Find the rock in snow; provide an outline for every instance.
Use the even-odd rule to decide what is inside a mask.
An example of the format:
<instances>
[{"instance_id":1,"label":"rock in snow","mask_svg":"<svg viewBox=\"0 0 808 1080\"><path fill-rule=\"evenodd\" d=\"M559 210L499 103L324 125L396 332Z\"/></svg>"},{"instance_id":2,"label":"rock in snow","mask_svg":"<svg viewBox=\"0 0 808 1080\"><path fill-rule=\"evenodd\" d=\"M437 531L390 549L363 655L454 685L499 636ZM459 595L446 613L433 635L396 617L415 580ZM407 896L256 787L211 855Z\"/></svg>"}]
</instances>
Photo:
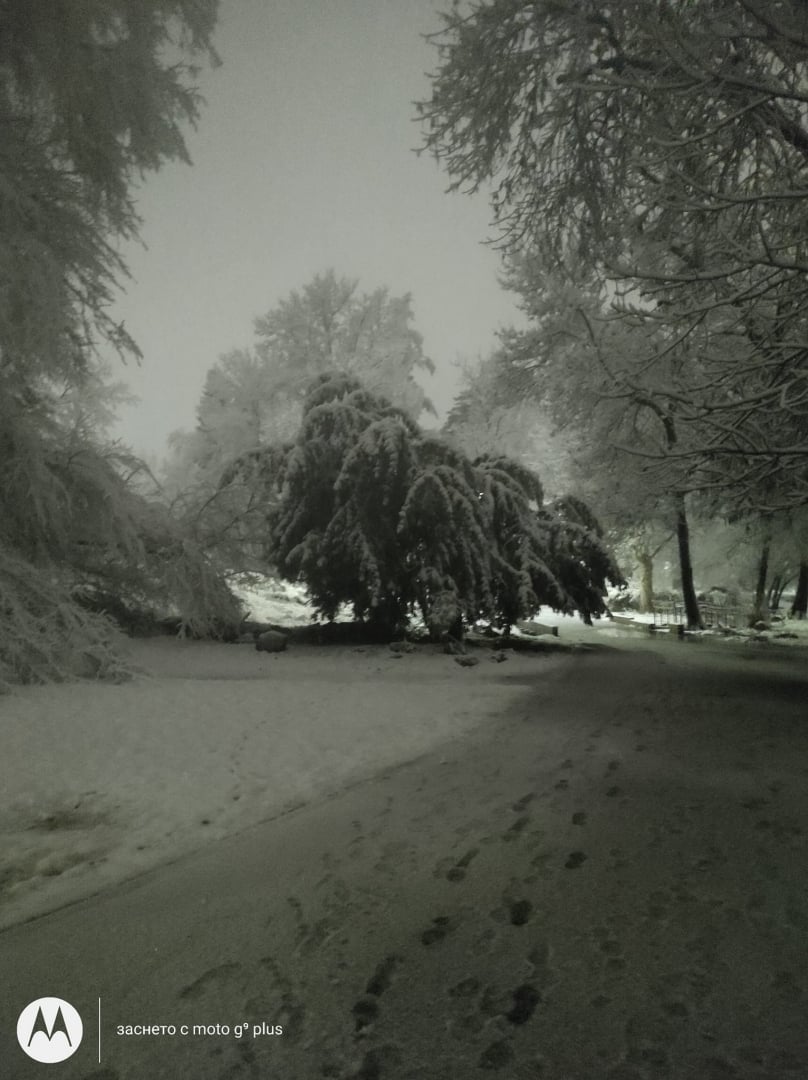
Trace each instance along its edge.
<instances>
[{"instance_id":1,"label":"rock in snow","mask_svg":"<svg viewBox=\"0 0 808 1080\"><path fill-rule=\"evenodd\" d=\"M262 633L256 638L255 646L258 651L265 651L271 653L279 652L285 650L287 645L287 636L276 631L270 630Z\"/></svg>"},{"instance_id":2,"label":"rock in snow","mask_svg":"<svg viewBox=\"0 0 808 1080\"><path fill-rule=\"evenodd\" d=\"M468 655L463 655L459 656L455 656L454 661L461 666L468 667L474 666L478 664L479 660L477 657Z\"/></svg>"}]
</instances>

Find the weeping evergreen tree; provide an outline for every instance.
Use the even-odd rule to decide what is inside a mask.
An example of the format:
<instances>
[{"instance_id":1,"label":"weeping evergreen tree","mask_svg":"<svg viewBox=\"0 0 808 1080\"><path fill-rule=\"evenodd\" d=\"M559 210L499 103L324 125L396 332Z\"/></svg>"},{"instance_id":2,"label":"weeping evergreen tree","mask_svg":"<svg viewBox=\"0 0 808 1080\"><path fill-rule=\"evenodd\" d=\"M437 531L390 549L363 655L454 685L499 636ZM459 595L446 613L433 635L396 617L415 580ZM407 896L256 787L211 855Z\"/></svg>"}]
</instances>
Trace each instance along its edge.
<instances>
[{"instance_id":1,"label":"weeping evergreen tree","mask_svg":"<svg viewBox=\"0 0 808 1080\"><path fill-rule=\"evenodd\" d=\"M301 429L273 480L279 497L269 509L270 558L282 576L305 582L319 613L332 620L342 603L352 603L357 618L392 628L405 617L411 601L401 576L401 553L395 523L408 487L413 465L412 449L418 434L417 425L402 411L365 391L357 380L343 374L316 378L305 399Z\"/></svg>"},{"instance_id":2,"label":"weeping evergreen tree","mask_svg":"<svg viewBox=\"0 0 808 1080\"><path fill-rule=\"evenodd\" d=\"M591 624L593 615L599 617L605 610L606 584L625 585L624 578L603 540L603 529L586 503L572 495L554 501L548 508L546 520L549 530L551 560L566 598L565 608L577 611L587 624Z\"/></svg>"},{"instance_id":3,"label":"weeping evergreen tree","mask_svg":"<svg viewBox=\"0 0 808 1080\"><path fill-rule=\"evenodd\" d=\"M408 580L412 581L417 608L432 633L437 637L451 629L457 634L462 620L470 624L491 610L494 601L491 589L491 556L487 516L480 496L478 476L471 462L463 455L438 439L421 434L418 441L418 465L397 522Z\"/></svg>"},{"instance_id":4,"label":"weeping evergreen tree","mask_svg":"<svg viewBox=\"0 0 808 1080\"><path fill-rule=\"evenodd\" d=\"M486 502L492 543L492 575L497 618L506 629L543 605L564 609L570 607L570 599L564 591L552 562L552 516L542 513L543 493L541 482L531 470L509 458L482 456L475 463L482 480L482 499Z\"/></svg>"},{"instance_id":5,"label":"weeping evergreen tree","mask_svg":"<svg viewBox=\"0 0 808 1080\"><path fill-rule=\"evenodd\" d=\"M299 435L285 451L266 450L268 557L282 576L306 585L320 615L332 620L342 604L351 604L356 618L370 624L382 638L401 631L412 614L420 614L435 635L486 618L506 630L544 605L590 615L601 612L607 580L619 581L619 574L603 544L599 528L582 503L563 517L543 505L542 487L534 473L510 459L486 456L473 461L440 439L423 432L409 416L380 397L368 393L356 379L342 374L320 376L308 391ZM252 468L262 455L252 454Z\"/></svg>"}]
</instances>

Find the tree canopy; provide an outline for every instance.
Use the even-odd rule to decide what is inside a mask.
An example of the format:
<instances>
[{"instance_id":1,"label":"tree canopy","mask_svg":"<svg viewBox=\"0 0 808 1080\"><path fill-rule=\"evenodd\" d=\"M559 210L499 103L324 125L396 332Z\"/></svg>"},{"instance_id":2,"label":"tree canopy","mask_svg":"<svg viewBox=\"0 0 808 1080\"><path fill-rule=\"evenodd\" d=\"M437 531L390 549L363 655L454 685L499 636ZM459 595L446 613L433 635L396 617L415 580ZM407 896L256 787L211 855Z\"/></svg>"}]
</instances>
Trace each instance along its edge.
<instances>
[{"instance_id":1,"label":"tree canopy","mask_svg":"<svg viewBox=\"0 0 808 1080\"><path fill-rule=\"evenodd\" d=\"M419 371L432 372L432 362L423 352L421 335L412 327L413 315L410 296L392 296L386 287L360 293L358 283L330 271L315 276L301 290L295 290L255 321L257 339L255 347L230 351L209 369L198 405L195 431L173 433L165 469L166 488L170 497L176 498L189 527L200 540L227 554L231 566L250 564L254 556L260 560L264 542L258 539L263 520L261 478L247 463L254 460L248 452L278 445L293 438L300 425L306 389L316 375L345 371L359 378L370 391L381 392L396 406L414 419L433 408L416 378ZM222 474L228 475L228 484L219 484Z\"/></svg>"},{"instance_id":2,"label":"tree canopy","mask_svg":"<svg viewBox=\"0 0 808 1080\"><path fill-rule=\"evenodd\" d=\"M517 393L514 383L527 374L522 368L512 368L504 359L502 348L463 369L463 381L442 427L442 433L450 443L470 457L501 454L520 462L541 475L546 495L557 497L570 490L574 452L571 439L554 421L546 400L539 392L540 380L530 379L531 394Z\"/></svg>"},{"instance_id":3,"label":"tree canopy","mask_svg":"<svg viewBox=\"0 0 808 1080\"><path fill-rule=\"evenodd\" d=\"M558 509L544 504L541 482L529 469L510 459L484 456L472 460L436 436L423 432L405 411L369 391L347 373L318 376L307 392L300 431L284 452L272 451L264 474L269 508L267 556L284 578L304 582L320 613L332 620L343 603L352 605L355 615L390 635L418 612L430 627L446 629L460 617L469 625L484 617L506 628L547 604L559 609L580 611L587 617L603 612L606 581L619 582L621 576L603 544L599 528L582 505ZM262 451L251 456L260 462Z\"/></svg>"},{"instance_id":4,"label":"tree canopy","mask_svg":"<svg viewBox=\"0 0 808 1080\"><path fill-rule=\"evenodd\" d=\"M313 377L328 372L344 372L357 376L372 393L382 393L417 420L425 410L434 413L434 408L415 378L419 372L433 373L434 365L424 353L421 335L411 325L413 318L411 295L392 296L385 286L368 293L360 293L358 281L338 276L332 269L316 276L299 291L295 290L275 307L255 321L258 355L274 376L276 392L293 401L300 402Z\"/></svg>"},{"instance_id":5,"label":"tree canopy","mask_svg":"<svg viewBox=\"0 0 808 1080\"><path fill-rule=\"evenodd\" d=\"M721 487L739 510L783 509L808 500L808 340L805 250L808 239L808 121L808 30L803 3L791 0L772 5L759 0L668 0L660 4L622 0L605 8L592 0L489 0L465 10L455 5L435 39L439 57L430 98L420 104L426 147L445 163L455 189L472 189L491 182L500 243L508 255L538 257L549 271L580 279L582 265L600 282L611 281L611 311L644 347L643 387L653 384L657 405L674 407L690 436L665 452L702 487Z\"/></svg>"},{"instance_id":6,"label":"tree canopy","mask_svg":"<svg viewBox=\"0 0 808 1080\"><path fill-rule=\"evenodd\" d=\"M216 60L211 44L218 0L98 0L77 4L4 0L0 8L0 178L0 218L3 242L0 246L0 361L3 377L59 376L85 367L93 347L104 341L136 356L138 347L123 327L113 321L106 310L126 269L117 251L116 239L135 237L139 223L132 188L135 179L171 160L188 160L181 125L197 121L200 99L193 85L197 58Z\"/></svg>"},{"instance_id":7,"label":"tree canopy","mask_svg":"<svg viewBox=\"0 0 808 1080\"><path fill-rule=\"evenodd\" d=\"M129 596L148 593L175 600L191 621L206 622L205 601L213 594L231 615L236 606L200 551L187 542L165 512L145 497L134 481L144 468L129 453L109 445L104 434L119 390L109 385L99 349L111 345L124 356L139 356L135 341L109 314L108 307L127 270L118 252L118 241L135 236L139 225L132 188L137 178L171 160L188 160L181 127L197 119L200 100L193 83L199 60L217 61L211 43L217 0L92 0L79 4L0 2L0 382L0 686L15 679L60 678L88 664L95 670L112 663L105 648L105 626L74 603L79 584L103 588L112 580Z\"/></svg>"}]
</instances>

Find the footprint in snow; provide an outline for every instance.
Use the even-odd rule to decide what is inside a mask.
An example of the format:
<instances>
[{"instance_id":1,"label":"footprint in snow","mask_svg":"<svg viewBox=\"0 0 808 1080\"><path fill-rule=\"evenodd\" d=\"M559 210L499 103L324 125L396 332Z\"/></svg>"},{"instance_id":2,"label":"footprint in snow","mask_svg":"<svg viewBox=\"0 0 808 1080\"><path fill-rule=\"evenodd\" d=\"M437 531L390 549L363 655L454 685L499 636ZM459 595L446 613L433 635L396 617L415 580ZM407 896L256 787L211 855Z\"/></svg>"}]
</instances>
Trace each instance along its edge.
<instances>
[{"instance_id":1,"label":"footprint in snow","mask_svg":"<svg viewBox=\"0 0 808 1080\"><path fill-rule=\"evenodd\" d=\"M439 916L433 919L433 925L421 933L421 941L424 946L429 946L444 939L451 928L449 918L444 916Z\"/></svg>"},{"instance_id":2,"label":"footprint in snow","mask_svg":"<svg viewBox=\"0 0 808 1080\"><path fill-rule=\"evenodd\" d=\"M586 861L587 857L585 853L580 851L572 851L564 864L566 869L577 869Z\"/></svg>"}]
</instances>

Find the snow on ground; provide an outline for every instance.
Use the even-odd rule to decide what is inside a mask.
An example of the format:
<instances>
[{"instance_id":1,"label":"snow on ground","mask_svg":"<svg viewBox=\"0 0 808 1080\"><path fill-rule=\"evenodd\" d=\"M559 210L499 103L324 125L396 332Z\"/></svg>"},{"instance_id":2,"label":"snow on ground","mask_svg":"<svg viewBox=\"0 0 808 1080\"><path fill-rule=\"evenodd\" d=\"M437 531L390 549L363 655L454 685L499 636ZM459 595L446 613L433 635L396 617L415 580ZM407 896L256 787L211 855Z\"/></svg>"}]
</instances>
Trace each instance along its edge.
<instances>
[{"instance_id":1,"label":"snow on ground","mask_svg":"<svg viewBox=\"0 0 808 1080\"><path fill-rule=\"evenodd\" d=\"M409 768L385 768L382 777L217 846L91 904L4 935L5 970L20 974L0 990L0 1011L11 1017L57 973L76 1002L103 995L110 1037L116 1022L283 1022L283 1040L108 1039L100 1077L234 1076L436 1078L483 1075L630 1080L655 1077L766 1080L807 1077L805 944L807 923L805 675L794 649L625 632L625 655L600 649L572 668L560 657L519 657L462 670L446 655L424 648L395 660L387 649L297 649L272 658L245 647L158 641L132 645L153 678L97 697L85 687L19 695L29 712L8 726L17 731L18 789L31 782L46 796L48 780L29 766L43 750L59 784L86 785L120 804L95 838L108 844L106 863L30 883L39 895L17 891L18 913L42 895L52 904L117 873L134 872L137 844L154 843L143 858L156 861L265 812L296 780L310 784L323 764L332 785L361 749L369 764L415 750L452 728L462 736ZM91 839L91 800L82 823L81 807L18 833L23 853L37 834L67 854ZM85 754L77 754L68 736L81 732ZM87 1057L69 1074L88 1075Z\"/></svg>"},{"instance_id":2,"label":"snow on ground","mask_svg":"<svg viewBox=\"0 0 808 1080\"><path fill-rule=\"evenodd\" d=\"M4 749L0 772L0 928L85 896L213 841L418 756L501 714L530 687L564 669L564 656L514 656L500 665L485 654L477 667L463 668L432 645L396 658L389 649L294 646L279 654L260 653L248 646L154 638L126 642L130 657L145 673L122 685L91 683L24 688L0 700Z\"/></svg>"},{"instance_id":3,"label":"snow on ground","mask_svg":"<svg viewBox=\"0 0 808 1080\"><path fill-rule=\"evenodd\" d=\"M688 635L720 642L767 643L788 646L793 645L803 647L808 644L808 621L783 617L771 621L767 629L759 630L744 627L737 629L724 630L712 627L697 631L688 631ZM680 624L659 622L653 613L642 613L631 611L623 611L600 623L601 632L606 631L607 636L623 636L639 629L649 629L654 627L657 634L674 634Z\"/></svg>"},{"instance_id":4,"label":"snow on ground","mask_svg":"<svg viewBox=\"0 0 808 1080\"><path fill-rule=\"evenodd\" d=\"M496 664L485 654L477 667L461 668L435 646L423 646L398 658L387 648L292 647L280 654L257 653L252 647L157 638L125 642L130 658L144 673L120 686L92 683L22 688L0 700L4 750L0 770L0 927L24 920L167 861L418 756L504 713L528 690L564 671L565 656L511 654L506 664ZM252 619L290 624L310 622L312 613L300 589L273 582L241 584ZM586 628L580 620L543 611L535 621L560 628L558 642L630 639L631 647L655 648L653 637L617 628L606 619ZM790 624L806 643L806 625Z\"/></svg>"},{"instance_id":5,"label":"snow on ground","mask_svg":"<svg viewBox=\"0 0 808 1080\"><path fill-rule=\"evenodd\" d=\"M248 574L234 575L230 580L231 588L244 604L246 618L260 622L268 622L291 626L306 625L315 619L315 614L303 586L289 583L278 579ZM340 618L350 618L350 614L340 613Z\"/></svg>"}]
</instances>

